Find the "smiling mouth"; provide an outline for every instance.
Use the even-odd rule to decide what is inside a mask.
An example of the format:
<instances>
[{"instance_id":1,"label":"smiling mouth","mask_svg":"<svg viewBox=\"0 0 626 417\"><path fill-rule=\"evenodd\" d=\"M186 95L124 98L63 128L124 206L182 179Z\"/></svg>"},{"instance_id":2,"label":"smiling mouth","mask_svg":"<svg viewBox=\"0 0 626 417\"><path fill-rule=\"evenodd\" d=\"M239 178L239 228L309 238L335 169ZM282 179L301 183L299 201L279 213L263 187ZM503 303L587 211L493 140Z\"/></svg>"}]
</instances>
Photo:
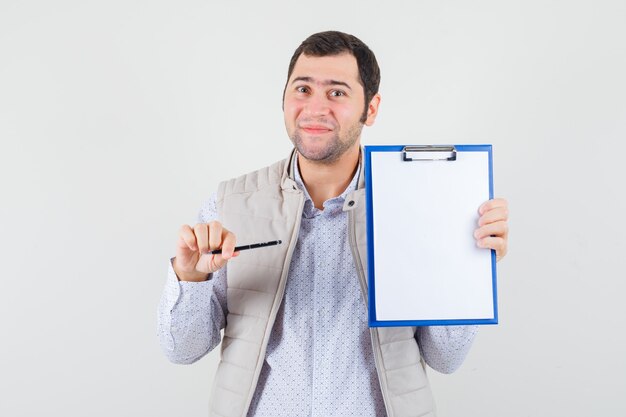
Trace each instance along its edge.
<instances>
[{"instance_id":1,"label":"smiling mouth","mask_svg":"<svg viewBox=\"0 0 626 417\"><path fill-rule=\"evenodd\" d=\"M310 134L323 134L331 131L328 129L307 128L302 128L303 131Z\"/></svg>"},{"instance_id":2,"label":"smiling mouth","mask_svg":"<svg viewBox=\"0 0 626 417\"><path fill-rule=\"evenodd\" d=\"M309 134L314 134L312 135L319 134L323 134L332 131L332 129L324 126L318 126L312 125L314 126L301 126L300 129Z\"/></svg>"}]
</instances>

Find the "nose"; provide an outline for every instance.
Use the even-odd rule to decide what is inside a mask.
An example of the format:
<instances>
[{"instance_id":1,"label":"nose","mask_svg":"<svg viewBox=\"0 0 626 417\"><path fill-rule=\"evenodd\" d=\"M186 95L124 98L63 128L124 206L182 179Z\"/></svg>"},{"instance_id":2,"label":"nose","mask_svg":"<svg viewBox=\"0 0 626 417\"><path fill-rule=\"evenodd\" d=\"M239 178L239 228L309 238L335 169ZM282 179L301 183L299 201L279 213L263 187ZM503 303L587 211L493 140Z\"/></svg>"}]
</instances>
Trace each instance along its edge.
<instances>
[{"instance_id":1,"label":"nose","mask_svg":"<svg viewBox=\"0 0 626 417\"><path fill-rule=\"evenodd\" d=\"M324 116L330 113L330 109L329 102L328 98L323 94L314 94L309 97L306 103L305 109L305 115L312 117L317 117Z\"/></svg>"}]
</instances>

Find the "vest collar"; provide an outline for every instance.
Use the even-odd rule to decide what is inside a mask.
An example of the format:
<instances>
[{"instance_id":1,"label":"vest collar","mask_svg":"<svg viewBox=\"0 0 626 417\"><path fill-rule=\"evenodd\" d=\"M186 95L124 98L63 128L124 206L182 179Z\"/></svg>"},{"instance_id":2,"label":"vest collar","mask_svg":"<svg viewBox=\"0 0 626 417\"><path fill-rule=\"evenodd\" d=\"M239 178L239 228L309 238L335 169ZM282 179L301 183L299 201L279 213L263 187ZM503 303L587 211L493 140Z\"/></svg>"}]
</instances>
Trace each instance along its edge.
<instances>
[{"instance_id":1,"label":"vest collar","mask_svg":"<svg viewBox=\"0 0 626 417\"><path fill-rule=\"evenodd\" d=\"M296 157L295 159L296 149L293 148L284 165L281 181L281 188L286 191L295 191L299 189L295 180L295 165ZM364 189L365 185L363 159L364 151L362 145L360 148L359 161L360 167L357 182L357 190L354 192Z\"/></svg>"}]
</instances>

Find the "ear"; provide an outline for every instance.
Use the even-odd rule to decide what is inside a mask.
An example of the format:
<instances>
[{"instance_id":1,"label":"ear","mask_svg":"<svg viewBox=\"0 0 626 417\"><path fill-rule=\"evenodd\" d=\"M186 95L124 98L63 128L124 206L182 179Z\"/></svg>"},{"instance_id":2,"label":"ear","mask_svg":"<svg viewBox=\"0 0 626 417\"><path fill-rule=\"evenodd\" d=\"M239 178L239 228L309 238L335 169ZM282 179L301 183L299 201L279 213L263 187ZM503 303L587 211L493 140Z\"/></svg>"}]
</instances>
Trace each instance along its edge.
<instances>
[{"instance_id":1,"label":"ear","mask_svg":"<svg viewBox=\"0 0 626 417\"><path fill-rule=\"evenodd\" d=\"M381 98L380 94L376 94L371 100L368 106L367 117L365 123L363 123L367 126L370 126L374 124L376 117L378 113L379 103L380 105Z\"/></svg>"}]
</instances>

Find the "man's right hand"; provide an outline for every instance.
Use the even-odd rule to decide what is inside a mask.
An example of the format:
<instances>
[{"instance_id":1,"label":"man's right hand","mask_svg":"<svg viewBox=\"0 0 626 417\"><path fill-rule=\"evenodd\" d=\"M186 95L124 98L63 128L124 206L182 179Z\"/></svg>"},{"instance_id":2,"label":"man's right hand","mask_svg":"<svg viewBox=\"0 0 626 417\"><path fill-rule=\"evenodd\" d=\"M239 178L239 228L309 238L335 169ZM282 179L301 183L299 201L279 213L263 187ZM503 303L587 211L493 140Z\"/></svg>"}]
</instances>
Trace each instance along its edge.
<instances>
[{"instance_id":1,"label":"man's right hand","mask_svg":"<svg viewBox=\"0 0 626 417\"><path fill-rule=\"evenodd\" d=\"M198 223L193 229L188 225L183 225L180 230L173 267L176 274L181 281L205 281L210 274L224 267L230 258L238 256L240 252L234 252L236 238L234 234L223 227L221 223L215 221L208 223ZM207 251L222 249L222 254L208 254Z\"/></svg>"}]
</instances>

